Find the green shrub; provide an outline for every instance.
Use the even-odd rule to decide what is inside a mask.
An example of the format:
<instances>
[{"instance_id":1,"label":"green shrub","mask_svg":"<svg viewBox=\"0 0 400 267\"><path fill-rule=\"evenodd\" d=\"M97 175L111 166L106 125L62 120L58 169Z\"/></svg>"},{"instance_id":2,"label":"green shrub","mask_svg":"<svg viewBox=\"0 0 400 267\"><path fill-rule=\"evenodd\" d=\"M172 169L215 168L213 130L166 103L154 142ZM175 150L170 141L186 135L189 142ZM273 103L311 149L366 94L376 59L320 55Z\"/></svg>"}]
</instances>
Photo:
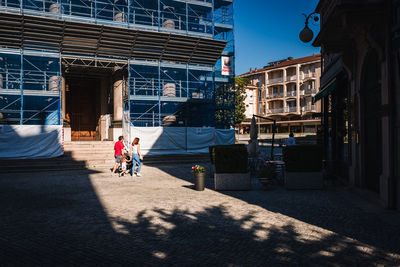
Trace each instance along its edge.
<instances>
[{"instance_id":1,"label":"green shrub","mask_svg":"<svg viewBox=\"0 0 400 267\"><path fill-rule=\"evenodd\" d=\"M285 163L286 171L293 172L316 172L322 170L322 163L323 153L322 146L318 145L297 145L291 146L284 147L283 152L284 159Z\"/></svg>"},{"instance_id":2,"label":"green shrub","mask_svg":"<svg viewBox=\"0 0 400 267\"><path fill-rule=\"evenodd\" d=\"M209 146L209 152L210 160L212 165L215 165L215 147L217 146Z\"/></svg>"},{"instance_id":3,"label":"green shrub","mask_svg":"<svg viewBox=\"0 0 400 267\"><path fill-rule=\"evenodd\" d=\"M247 173L248 169L248 155L246 146L243 144L236 144L234 145L223 145L213 146L209 148L210 155L212 164L215 164L216 173Z\"/></svg>"}]
</instances>

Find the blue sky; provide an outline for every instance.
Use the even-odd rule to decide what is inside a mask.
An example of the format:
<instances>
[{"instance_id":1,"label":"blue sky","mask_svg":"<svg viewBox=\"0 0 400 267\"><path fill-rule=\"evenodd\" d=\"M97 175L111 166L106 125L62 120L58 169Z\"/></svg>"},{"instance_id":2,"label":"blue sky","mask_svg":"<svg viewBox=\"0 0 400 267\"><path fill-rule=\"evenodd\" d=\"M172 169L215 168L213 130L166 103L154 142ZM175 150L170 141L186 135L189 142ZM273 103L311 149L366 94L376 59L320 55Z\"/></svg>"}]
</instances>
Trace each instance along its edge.
<instances>
[{"instance_id":1,"label":"blue sky","mask_svg":"<svg viewBox=\"0 0 400 267\"><path fill-rule=\"evenodd\" d=\"M299 39L299 33L304 27L304 23L305 19L302 13L309 14L314 11L318 3L318 0L234 0L235 24L236 65L236 75L249 71L249 68L261 68L271 61L282 59L290 56L297 58L319 53L321 49L312 47L310 43L302 43ZM319 26L313 26L310 22L310 28L317 34Z\"/></svg>"}]
</instances>

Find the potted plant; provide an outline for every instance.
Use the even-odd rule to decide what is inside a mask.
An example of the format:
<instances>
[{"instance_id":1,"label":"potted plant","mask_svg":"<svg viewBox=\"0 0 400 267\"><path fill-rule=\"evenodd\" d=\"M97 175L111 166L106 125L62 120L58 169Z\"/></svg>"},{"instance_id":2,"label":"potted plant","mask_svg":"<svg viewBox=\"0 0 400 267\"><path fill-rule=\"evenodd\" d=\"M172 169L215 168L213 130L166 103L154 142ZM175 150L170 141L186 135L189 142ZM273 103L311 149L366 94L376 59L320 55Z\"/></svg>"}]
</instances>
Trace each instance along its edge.
<instances>
[{"instance_id":1,"label":"potted plant","mask_svg":"<svg viewBox=\"0 0 400 267\"><path fill-rule=\"evenodd\" d=\"M210 153L211 161L213 165L214 169L214 184L216 190L251 190L251 182L250 175L248 171L248 153L245 145L239 144L234 145L219 145L210 147Z\"/></svg>"},{"instance_id":2,"label":"potted plant","mask_svg":"<svg viewBox=\"0 0 400 267\"><path fill-rule=\"evenodd\" d=\"M205 182L205 177L206 171L204 167L199 165L196 165L192 167L192 171L195 183L195 190L199 191L203 191L204 190Z\"/></svg>"}]
</instances>

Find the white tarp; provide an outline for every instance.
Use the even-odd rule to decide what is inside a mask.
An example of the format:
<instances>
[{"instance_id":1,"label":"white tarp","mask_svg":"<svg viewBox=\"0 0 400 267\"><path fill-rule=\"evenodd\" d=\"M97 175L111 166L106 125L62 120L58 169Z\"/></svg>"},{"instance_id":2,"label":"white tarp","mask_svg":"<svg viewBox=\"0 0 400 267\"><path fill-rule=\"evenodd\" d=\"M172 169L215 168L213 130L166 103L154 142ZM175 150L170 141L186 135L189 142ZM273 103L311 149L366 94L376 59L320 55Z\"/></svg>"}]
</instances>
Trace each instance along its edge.
<instances>
[{"instance_id":1,"label":"white tarp","mask_svg":"<svg viewBox=\"0 0 400 267\"><path fill-rule=\"evenodd\" d=\"M18 158L22 159L31 158L50 158L63 155L62 142L62 126L58 125L0 125L0 158Z\"/></svg>"},{"instance_id":2,"label":"white tarp","mask_svg":"<svg viewBox=\"0 0 400 267\"><path fill-rule=\"evenodd\" d=\"M186 149L185 128L181 127L131 127L131 137L132 141L136 137L140 138L140 145L142 154L176 154L185 153Z\"/></svg>"},{"instance_id":3,"label":"white tarp","mask_svg":"<svg viewBox=\"0 0 400 267\"><path fill-rule=\"evenodd\" d=\"M193 127L131 127L131 137L132 141L136 137L140 138L141 151L144 155L149 154L174 154L197 153L208 153L208 146L219 144L235 144L234 130L221 130L210 127L199 127L201 128Z\"/></svg>"}]
</instances>

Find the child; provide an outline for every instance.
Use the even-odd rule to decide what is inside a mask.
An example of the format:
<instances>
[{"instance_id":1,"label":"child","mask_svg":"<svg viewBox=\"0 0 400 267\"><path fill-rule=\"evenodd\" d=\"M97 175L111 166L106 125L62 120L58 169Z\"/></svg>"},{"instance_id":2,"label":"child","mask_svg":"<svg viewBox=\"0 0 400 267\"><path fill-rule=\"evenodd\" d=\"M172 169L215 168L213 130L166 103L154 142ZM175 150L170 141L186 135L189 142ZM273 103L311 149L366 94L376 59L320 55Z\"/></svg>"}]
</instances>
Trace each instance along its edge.
<instances>
[{"instance_id":1,"label":"child","mask_svg":"<svg viewBox=\"0 0 400 267\"><path fill-rule=\"evenodd\" d=\"M127 166L127 161L129 160L127 160L125 155L123 155L121 159L121 167L122 171L119 174L119 176L123 176L123 175L128 173Z\"/></svg>"}]
</instances>

